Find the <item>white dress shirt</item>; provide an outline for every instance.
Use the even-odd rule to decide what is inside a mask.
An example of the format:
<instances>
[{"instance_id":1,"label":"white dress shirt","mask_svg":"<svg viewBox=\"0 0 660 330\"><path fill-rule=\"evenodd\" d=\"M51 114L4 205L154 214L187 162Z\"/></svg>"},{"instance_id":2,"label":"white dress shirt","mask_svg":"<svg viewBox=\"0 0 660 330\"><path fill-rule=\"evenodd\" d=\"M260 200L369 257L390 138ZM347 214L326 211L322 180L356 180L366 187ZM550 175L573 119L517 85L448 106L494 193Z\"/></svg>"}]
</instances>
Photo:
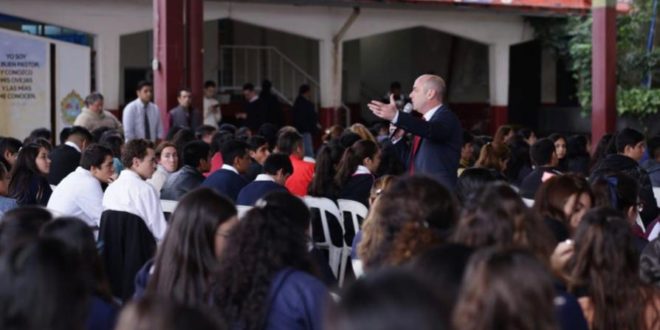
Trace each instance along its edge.
<instances>
[{"instance_id":1,"label":"white dress shirt","mask_svg":"<svg viewBox=\"0 0 660 330\"><path fill-rule=\"evenodd\" d=\"M123 113L123 120L125 138L127 142L134 139L145 138L145 133L144 112L147 111L147 115L149 122L150 140L162 139L164 136L164 132L159 108L154 103L150 102L146 105L138 98L125 106Z\"/></svg>"},{"instance_id":2,"label":"white dress shirt","mask_svg":"<svg viewBox=\"0 0 660 330\"><path fill-rule=\"evenodd\" d=\"M353 174L354 175L371 174L372 174L369 169L366 166L360 165L359 164L356 170Z\"/></svg>"},{"instance_id":3,"label":"white dress shirt","mask_svg":"<svg viewBox=\"0 0 660 330\"><path fill-rule=\"evenodd\" d=\"M66 176L57 186L53 191L48 203L47 208L52 210L59 215L76 217L86 222L89 226L96 227L100 226L100 220L103 209L102 203L103 197L101 182L92 175L89 170L77 167L75 171Z\"/></svg>"},{"instance_id":4,"label":"white dress shirt","mask_svg":"<svg viewBox=\"0 0 660 330\"><path fill-rule=\"evenodd\" d=\"M117 180L110 184L105 193L103 200L103 209L127 212L138 216L143 219L156 240L159 241L163 239L166 231L167 226L162 209L161 203L155 188L144 180L135 172L129 169L122 171Z\"/></svg>"}]
</instances>

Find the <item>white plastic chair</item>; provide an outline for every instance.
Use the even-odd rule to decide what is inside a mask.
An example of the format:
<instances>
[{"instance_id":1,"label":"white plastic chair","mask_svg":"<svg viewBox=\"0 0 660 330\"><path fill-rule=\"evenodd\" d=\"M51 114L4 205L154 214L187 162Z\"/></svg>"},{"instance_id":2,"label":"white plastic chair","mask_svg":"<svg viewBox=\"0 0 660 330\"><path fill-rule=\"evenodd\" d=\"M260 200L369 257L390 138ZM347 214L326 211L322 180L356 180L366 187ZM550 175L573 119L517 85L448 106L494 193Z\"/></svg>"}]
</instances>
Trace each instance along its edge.
<instances>
[{"instance_id":1,"label":"white plastic chair","mask_svg":"<svg viewBox=\"0 0 660 330\"><path fill-rule=\"evenodd\" d=\"M244 215L250 210L254 207L253 206L245 205L236 205L237 208L238 218L240 221Z\"/></svg>"},{"instance_id":2,"label":"white plastic chair","mask_svg":"<svg viewBox=\"0 0 660 330\"><path fill-rule=\"evenodd\" d=\"M317 248L326 249L329 253L329 264L332 271L336 278L338 278L341 258L343 250L343 238L344 230L341 218L341 214L336 204L331 199L320 197L305 196L303 199L307 206L312 210L318 210L320 217L320 223L323 234L323 241L317 241L313 243ZM333 239L330 227L330 222L335 222L341 230L341 237ZM314 223L312 223L312 231L314 232L315 228ZM318 236L313 234L312 237Z\"/></svg>"},{"instance_id":3,"label":"white plastic chair","mask_svg":"<svg viewBox=\"0 0 660 330\"><path fill-rule=\"evenodd\" d=\"M161 200L162 211L165 213L173 213L178 203L178 201L174 200Z\"/></svg>"},{"instance_id":4,"label":"white plastic chair","mask_svg":"<svg viewBox=\"0 0 660 330\"><path fill-rule=\"evenodd\" d=\"M344 246L341 259L339 281L340 288L343 284L348 261L351 255L352 249L353 238L361 228L361 223L367 216L368 210L366 206L359 202L353 200L339 199L337 201L341 215L342 214L344 229Z\"/></svg>"}]
</instances>

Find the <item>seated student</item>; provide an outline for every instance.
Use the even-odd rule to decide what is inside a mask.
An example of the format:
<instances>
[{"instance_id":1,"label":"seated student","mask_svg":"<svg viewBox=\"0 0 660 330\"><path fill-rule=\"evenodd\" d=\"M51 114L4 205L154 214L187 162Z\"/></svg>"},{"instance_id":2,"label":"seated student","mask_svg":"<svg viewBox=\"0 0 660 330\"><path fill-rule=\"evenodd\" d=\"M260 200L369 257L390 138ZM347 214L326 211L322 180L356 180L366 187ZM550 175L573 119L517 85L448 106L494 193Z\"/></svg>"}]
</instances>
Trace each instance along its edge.
<instances>
[{"instance_id":1,"label":"seated student","mask_svg":"<svg viewBox=\"0 0 660 330\"><path fill-rule=\"evenodd\" d=\"M339 164L337 173L335 177L335 183L339 188L339 198L353 200L361 203L367 207L371 188L375 180L374 174L378 168L380 161L380 151L378 146L375 142L368 140L360 140L345 150L343 157Z\"/></svg>"},{"instance_id":2,"label":"seated student","mask_svg":"<svg viewBox=\"0 0 660 330\"><path fill-rule=\"evenodd\" d=\"M648 151L650 158L643 163L642 167L648 172L651 183L653 187L660 187L660 136L656 136L648 140Z\"/></svg>"},{"instance_id":3,"label":"seated student","mask_svg":"<svg viewBox=\"0 0 660 330\"><path fill-rule=\"evenodd\" d=\"M115 302L110 290L108 280L103 269L102 263L94 237L93 231L89 228L88 224L76 218L68 218L58 218L44 226L40 237L53 239L62 243L78 256L85 274L90 276L88 285L90 286L92 295L88 301L88 308L86 325L86 329L105 330L112 330L119 311L119 305Z\"/></svg>"},{"instance_id":4,"label":"seated student","mask_svg":"<svg viewBox=\"0 0 660 330\"><path fill-rule=\"evenodd\" d=\"M245 177L249 182L254 181L257 176L263 172L264 163L270 154L269 145L266 139L261 136L256 135L250 137L247 141L251 162L250 166L245 176Z\"/></svg>"},{"instance_id":5,"label":"seated student","mask_svg":"<svg viewBox=\"0 0 660 330\"><path fill-rule=\"evenodd\" d=\"M305 330L322 329L323 324L322 315L330 298L326 287L313 274L316 267L309 253L309 237L310 221L309 212L303 201L288 193L277 192L269 194L243 217L227 240L228 249L223 252L217 273L214 303L218 309L236 329L268 329Z\"/></svg>"},{"instance_id":6,"label":"seated student","mask_svg":"<svg viewBox=\"0 0 660 330\"><path fill-rule=\"evenodd\" d=\"M22 143L18 140L14 138L8 137L0 138L0 161L4 164L8 171L10 171L14 165L17 159L18 155L18 150L22 147Z\"/></svg>"},{"instance_id":7,"label":"seated student","mask_svg":"<svg viewBox=\"0 0 660 330\"><path fill-rule=\"evenodd\" d=\"M289 155L293 168L293 173L287 180L285 185L290 192L297 196L302 197L306 195L314 174L315 164L303 160L304 154L304 144L302 135L296 132L285 132L279 136L277 143L277 151Z\"/></svg>"},{"instance_id":8,"label":"seated student","mask_svg":"<svg viewBox=\"0 0 660 330\"><path fill-rule=\"evenodd\" d=\"M133 139L126 144L122 152L122 162L125 168L114 182L107 187L103 199L103 209L126 212L139 216L144 222L157 242L163 239L167 226L158 194L153 186L144 181L152 176L156 169L155 151L151 142L143 139Z\"/></svg>"},{"instance_id":9,"label":"seated student","mask_svg":"<svg viewBox=\"0 0 660 330\"><path fill-rule=\"evenodd\" d=\"M475 168L485 168L492 172L498 180L506 181L508 180L504 173L507 169L508 163L511 157L511 153L506 144L496 145L492 143L488 143L482 147L480 151L479 156L475 164Z\"/></svg>"},{"instance_id":10,"label":"seated student","mask_svg":"<svg viewBox=\"0 0 660 330\"><path fill-rule=\"evenodd\" d=\"M633 129L627 128L620 131L615 138L616 154L608 154L594 169L590 177L590 182L594 182L597 178L602 176L609 172L621 172L630 176L639 184L639 197L644 206L640 214L642 220L647 227L657 216L660 212L653 194L652 187L648 172L641 167L638 162L642 159L645 149L645 142L643 134Z\"/></svg>"},{"instance_id":11,"label":"seated student","mask_svg":"<svg viewBox=\"0 0 660 330\"><path fill-rule=\"evenodd\" d=\"M570 256L563 268L568 282L568 289L577 296L585 316L591 329L657 329L660 322L660 296L657 289L642 282L639 276L639 257L633 241L633 236L629 234L629 224L620 212L605 207L590 210L579 224L571 248Z\"/></svg>"},{"instance_id":12,"label":"seated student","mask_svg":"<svg viewBox=\"0 0 660 330\"><path fill-rule=\"evenodd\" d=\"M543 138L536 141L530 149L530 157L535 167L532 172L525 177L522 181L519 192L522 198L533 199L537 190L544 180L552 176L560 174L555 168L559 162L555 150L555 144L549 139Z\"/></svg>"},{"instance_id":13,"label":"seated student","mask_svg":"<svg viewBox=\"0 0 660 330\"><path fill-rule=\"evenodd\" d=\"M84 150L79 167L73 172L66 176L55 189L46 207L62 215L76 217L82 220L92 227L99 227L101 215L103 211L102 203L103 197L102 184L109 184L114 174L112 151L107 147L97 144L92 144Z\"/></svg>"},{"instance_id":14,"label":"seated student","mask_svg":"<svg viewBox=\"0 0 660 330\"><path fill-rule=\"evenodd\" d=\"M184 166L176 172L169 176L161 191L161 199L170 200L178 200L188 192L198 187L206 179L202 173L206 172L210 167L210 149L209 145L201 141L193 141L186 144L183 148L183 162Z\"/></svg>"},{"instance_id":15,"label":"seated student","mask_svg":"<svg viewBox=\"0 0 660 330\"><path fill-rule=\"evenodd\" d=\"M288 192L284 185L287 178L292 174L293 170L289 156L282 154L276 153L269 156L266 160L263 167L264 173L257 176L255 180L244 187L240 192L236 201L236 205L245 205L252 206L261 198L271 192L278 191Z\"/></svg>"},{"instance_id":16,"label":"seated student","mask_svg":"<svg viewBox=\"0 0 660 330\"><path fill-rule=\"evenodd\" d=\"M463 171L468 168L472 167L473 163L474 147L474 136L465 130L463 133L463 141L461 151L459 164L458 175L460 176Z\"/></svg>"},{"instance_id":17,"label":"seated student","mask_svg":"<svg viewBox=\"0 0 660 330\"><path fill-rule=\"evenodd\" d=\"M21 148L16 163L12 169L9 190L10 196L16 199L18 206L29 205L38 205L45 206L49 200L52 190L46 178L50 170L50 160L48 156L51 147L49 143L45 140L37 138L34 143L29 143Z\"/></svg>"},{"instance_id":18,"label":"seated student","mask_svg":"<svg viewBox=\"0 0 660 330\"><path fill-rule=\"evenodd\" d=\"M78 126L71 127L71 129L65 142L52 150L49 155L51 162L51 170L48 174L48 180L51 185L58 185L62 179L75 170L80 165L81 155L82 152L93 140L91 133L85 128Z\"/></svg>"},{"instance_id":19,"label":"seated student","mask_svg":"<svg viewBox=\"0 0 660 330\"><path fill-rule=\"evenodd\" d=\"M157 164L157 168L154 173L146 182L152 185L159 195L164 184L170 175L176 171L179 167L179 155L177 146L173 143L165 141L160 143L155 149L155 157Z\"/></svg>"},{"instance_id":20,"label":"seated student","mask_svg":"<svg viewBox=\"0 0 660 330\"><path fill-rule=\"evenodd\" d=\"M10 173L2 162L0 162L0 219L4 213L12 209L17 207L16 200L12 198L8 197L9 191L9 183L11 179Z\"/></svg>"},{"instance_id":21,"label":"seated student","mask_svg":"<svg viewBox=\"0 0 660 330\"><path fill-rule=\"evenodd\" d=\"M583 177L575 174L563 174L549 179L542 184L536 194L533 208L543 219L546 225L550 230L554 236L556 243L562 242L572 236L583 216L594 205L594 196L588 183Z\"/></svg>"},{"instance_id":22,"label":"seated student","mask_svg":"<svg viewBox=\"0 0 660 330\"><path fill-rule=\"evenodd\" d=\"M231 140L222 145L221 153L224 163L220 169L214 172L203 181L202 185L211 188L235 201L241 189L249 183L241 176L247 171L250 161L247 144L243 142L235 140Z\"/></svg>"},{"instance_id":23,"label":"seated student","mask_svg":"<svg viewBox=\"0 0 660 330\"><path fill-rule=\"evenodd\" d=\"M217 127L212 126L208 125L202 125L195 130L195 133L196 139L200 140L210 145L211 145L213 137L213 136L217 131Z\"/></svg>"},{"instance_id":24,"label":"seated student","mask_svg":"<svg viewBox=\"0 0 660 330\"><path fill-rule=\"evenodd\" d=\"M165 330L186 330L190 329L201 330L209 330L228 329L227 325L220 318L212 309L201 306L192 306L183 304L170 300L160 299L156 297L148 297L128 303L122 310L118 320L116 330L154 329Z\"/></svg>"},{"instance_id":25,"label":"seated student","mask_svg":"<svg viewBox=\"0 0 660 330\"><path fill-rule=\"evenodd\" d=\"M420 330L449 329L450 322L444 314L438 311L443 311L445 306L440 296L435 293L433 289L438 283L431 285L412 272L401 269L390 269L361 279L354 283L345 290L334 318L330 318L328 329L337 330L341 329L362 330L376 329L391 330Z\"/></svg>"},{"instance_id":26,"label":"seated student","mask_svg":"<svg viewBox=\"0 0 660 330\"><path fill-rule=\"evenodd\" d=\"M82 329L86 319L88 303L90 296L90 288L86 285L89 274L82 268L81 262L76 254L59 241L51 239L40 239L27 242L3 254L0 259L0 303L0 329L49 329L53 330L76 329Z\"/></svg>"}]
</instances>

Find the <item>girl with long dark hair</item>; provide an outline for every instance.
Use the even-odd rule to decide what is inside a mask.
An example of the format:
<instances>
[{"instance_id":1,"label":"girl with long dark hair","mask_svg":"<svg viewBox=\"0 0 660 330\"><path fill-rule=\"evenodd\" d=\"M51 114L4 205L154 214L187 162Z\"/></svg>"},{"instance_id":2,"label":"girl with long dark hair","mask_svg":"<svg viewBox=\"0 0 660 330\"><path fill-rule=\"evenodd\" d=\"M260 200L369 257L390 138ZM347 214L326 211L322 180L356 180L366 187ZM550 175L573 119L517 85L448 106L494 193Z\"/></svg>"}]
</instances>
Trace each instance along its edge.
<instances>
[{"instance_id":1,"label":"girl with long dark hair","mask_svg":"<svg viewBox=\"0 0 660 330\"><path fill-rule=\"evenodd\" d=\"M368 207L368 200L370 191L375 179L374 175L380 163L380 151L378 146L375 142L368 140L359 140L350 147L346 149L338 167L337 173L335 177L335 183L339 188L339 198L354 200L359 202Z\"/></svg>"},{"instance_id":2,"label":"girl with long dark hair","mask_svg":"<svg viewBox=\"0 0 660 330\"><path fill-rule=\"evenodd\" d=\"M577 295L591 330L618 329L658 329L660 325L660 295L657 289L641 282L638 274L639 258L633 243L633 237L630 233L629 225L620 212L609 208L596 208L586 214L578 227L574 240L573 253L567 267L568 289Z\"/></svg>"},{"instance_id":3,"label":"girl with long dark hair","mask_svg":"<svg viewBox=\"0 0 660 330\"><path fill-rule=\"evenodd\" d=\"M18 157L15 165L12 169L11 179L9 189L10 196L14 198L19 206L28 205L37 205L46 206L52 192L52 190L46 178L50 170L50 159L48 155L51 147L47 141L40 139L35 143L30 143L20 149Z\"/></svg>"},{"instance_id":4,"label":"girl with long dark hair","mask_svg":"<svg viewBox=\"0 0 660 330\"><path fill-rule=\"evenodd\" d=\"M237 210L231 201L208 188L201 188L190 192L181 199L170 219L170 225L163 241L158 250L155 260L153 273L149 279L146 294L156 296L164 296L179 303L191 306L210 302L212 286L214 282L214 277L220 266L219 259L227 243L227 238L230 234L232 229L237 223Z\"/></svg>"},{"instance_id":5,"label":"girl with long dark hair","mask_svg":"<svg viewBox=\"0 0 660 330\"><path fill-rule=\"evenodd\" d=\"M321 329L322 325L321 317L328 294L324 285L312 275L315 271L312 260L309 254L310 228L309 211L302 201L289 193L277 192L268 195L258 202L256 206L245 214L228 240L229 249L222 255L215 297L215 302L224 317L233 325L232 329L285 329L289 330L304 329Z\"/></svg>"},{"instance_id":6,"label":"girl with long dark hair","mask_svg":"<svg viewBox=\"0 0 660 330\"><path fill-rule=\"evenodd\" d=\"M334 181L334 178L337 172L337 168L340 161L345 150L337 141L331 141L321 146L316 157L315 169L313 177L308 189L308 195L316 197L323 197L332 199L336 199L338 194L337 188Z\"/></svg>"}]
</instances>

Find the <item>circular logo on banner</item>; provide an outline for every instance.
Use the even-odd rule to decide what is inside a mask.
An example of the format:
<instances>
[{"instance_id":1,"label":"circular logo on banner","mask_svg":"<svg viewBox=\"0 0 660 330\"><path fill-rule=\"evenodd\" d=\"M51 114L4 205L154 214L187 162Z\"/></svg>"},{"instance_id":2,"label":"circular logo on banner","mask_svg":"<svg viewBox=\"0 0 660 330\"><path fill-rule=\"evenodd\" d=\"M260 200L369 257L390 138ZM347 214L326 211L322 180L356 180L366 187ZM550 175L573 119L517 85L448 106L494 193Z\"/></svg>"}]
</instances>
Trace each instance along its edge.
<instances>
[{"instance_id":1,"label":"circular logo on banner","mask_svg":"<svg viewBox=\"0 0 660 330\"><path fill-rule=\"evenodd\" d=\"M63 98L60 104L60 113L62 117L63 122L67 124L72 125L78 115L80 114L83 107L83 100L79 94L73 89L68 95Z\"/></svg>"}]
</instances>

